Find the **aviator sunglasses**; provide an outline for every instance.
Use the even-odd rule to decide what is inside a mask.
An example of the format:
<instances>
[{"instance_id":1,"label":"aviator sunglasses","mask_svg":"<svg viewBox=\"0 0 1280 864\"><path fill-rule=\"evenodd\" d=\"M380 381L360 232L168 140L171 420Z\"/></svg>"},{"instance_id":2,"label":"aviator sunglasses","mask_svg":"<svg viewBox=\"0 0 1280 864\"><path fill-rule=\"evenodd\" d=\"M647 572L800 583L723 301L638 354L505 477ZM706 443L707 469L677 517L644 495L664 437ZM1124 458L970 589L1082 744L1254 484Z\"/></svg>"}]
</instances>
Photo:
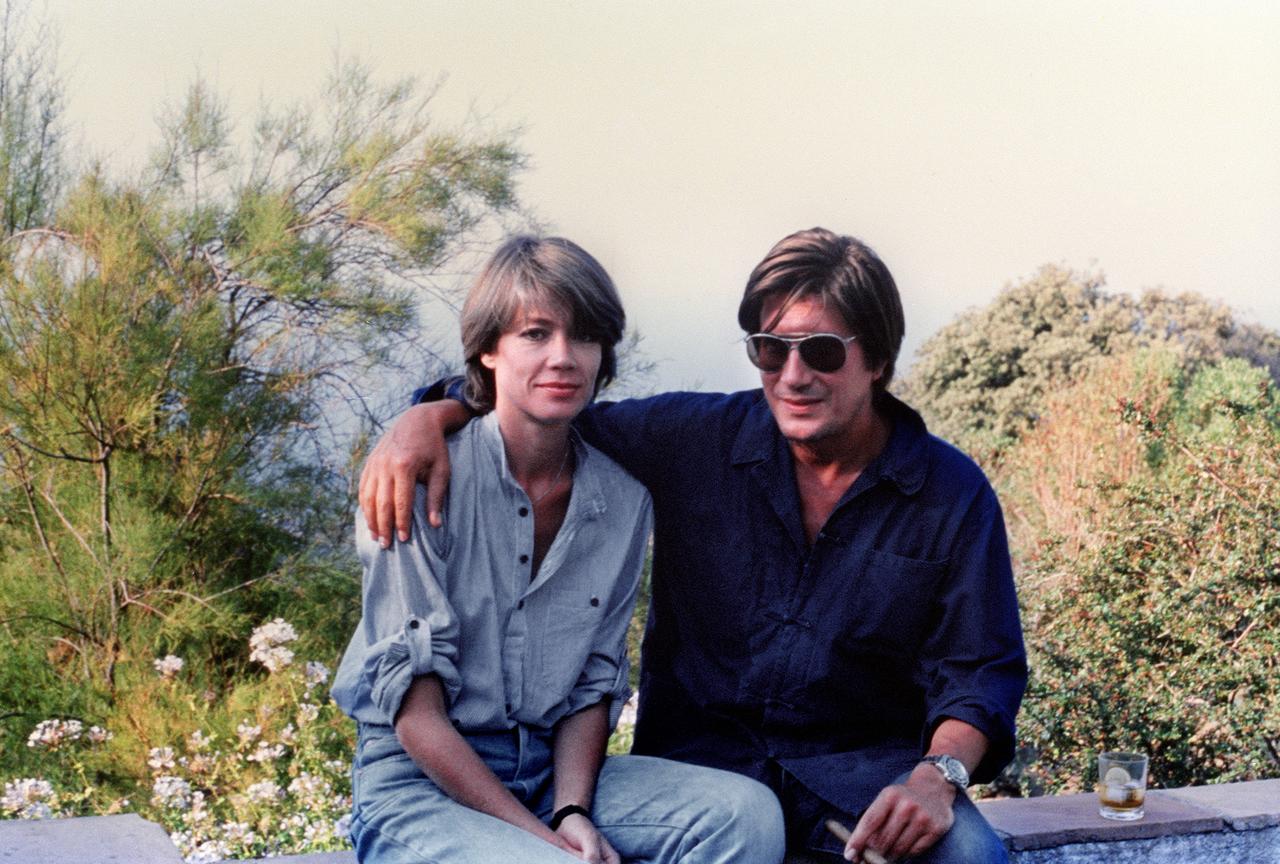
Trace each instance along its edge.
<instances>
[{"instance_id":1,"label":"aviator sunglasses","mask_svg":"<svg viewBox=\"0 0 1280 864\"><path fill-rule=\"evenodd\" d=\"M857 338L856 336L844 337L828 333L813 334L805 336L785 337L767 333L755 333L745 338L748 356L751 362L764 372L773 373L780 371L785 364L790 351L793 347L798 351L803 362L816 372L829 373L839 370L846 361L847 354L846 345Z\"/></svg>"}]
</instances>

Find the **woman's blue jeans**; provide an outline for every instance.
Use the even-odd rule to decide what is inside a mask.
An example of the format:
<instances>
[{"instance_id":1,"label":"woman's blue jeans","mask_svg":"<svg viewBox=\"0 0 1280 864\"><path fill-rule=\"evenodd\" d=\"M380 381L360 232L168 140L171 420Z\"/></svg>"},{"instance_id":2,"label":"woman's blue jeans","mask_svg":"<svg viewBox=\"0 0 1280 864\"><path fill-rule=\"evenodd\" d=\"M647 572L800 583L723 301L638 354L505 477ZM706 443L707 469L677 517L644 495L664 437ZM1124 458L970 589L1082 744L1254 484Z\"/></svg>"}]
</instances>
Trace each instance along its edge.
<instances>
[{"instance_id":1,"label":"woman's blue jeans","mask_svg":"<svg viewBox=\"0 0 1280 864\"><path fill-rule=\"evenodd\" d=\"M591 819L625 861L671 864L779 864L784 854L784 825L775 795L760 783L733 773L644 756L608 757L598 778ZM391 728L362 726L353 768L354 813L351 834L360 863L371 864L571 864L578 859L516 827L455 802L424 775L400 745ZM553 799L550 733L518 728L506 732L470 735L466 739L507 788L544 822L550 818Z\"/></svg>"}]
</instances>

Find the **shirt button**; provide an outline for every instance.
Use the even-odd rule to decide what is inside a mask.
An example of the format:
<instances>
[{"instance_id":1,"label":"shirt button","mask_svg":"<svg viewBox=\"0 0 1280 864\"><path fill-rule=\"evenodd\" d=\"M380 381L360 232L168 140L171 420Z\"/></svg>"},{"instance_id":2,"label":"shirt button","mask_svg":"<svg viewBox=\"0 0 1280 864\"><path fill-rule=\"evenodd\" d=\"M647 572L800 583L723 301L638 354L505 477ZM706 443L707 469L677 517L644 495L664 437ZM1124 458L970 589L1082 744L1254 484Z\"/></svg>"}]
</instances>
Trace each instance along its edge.
<instances>
[{"instance_id":1,"label":"shirt button","mask_svg":"<svg viewBox=\"0 0 1280 864\"><path fill-rule=\"evenodd\" d=\"M419 621L415 619L411 619L408 626L412 629L419 629Z\"/></svg>"},{"instance_id":2,"label":"shirt button","mask_svg":"<svg viewBox=\"0 0 1280 864\"><path fill-rule=\"evenodd\" d=\"M529 511L527 507L521 506L518 511L518 514L522 517L527 516Z\"/></svg>"},{"instance_id":3,"label":"shirt button","mask_svg":"<svg viewBox=\"0 0 1280 864\"><path fill-rule=\"evenodd\" d=\"M528 563L530 557L526 554L519 555L519 562L522 564Z\"/></svg>"},{"instance_id":4,"label":"shirt button","mask_svg":"<svg viewBox=\"0 0 1280 864\"><path fill-rule=\"evenodd\" d=\"M592 597L589 604L593 607L597 607L600 605L600 601L598 597Z\"/></svg>"}]
</instances>

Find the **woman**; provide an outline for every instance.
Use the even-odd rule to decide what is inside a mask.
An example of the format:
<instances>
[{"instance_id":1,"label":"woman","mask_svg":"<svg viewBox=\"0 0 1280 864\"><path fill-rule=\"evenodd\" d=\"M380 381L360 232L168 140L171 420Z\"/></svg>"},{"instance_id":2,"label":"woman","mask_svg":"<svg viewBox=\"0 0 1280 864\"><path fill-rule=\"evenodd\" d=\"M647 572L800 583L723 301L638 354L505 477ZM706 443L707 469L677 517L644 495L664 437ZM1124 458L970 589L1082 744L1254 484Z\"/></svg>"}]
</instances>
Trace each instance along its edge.
<instances>
[{"instance_id":1,"label":"woman","mask_svg":"<svg viewBox=\"0 0 1280 864\"><path fill-rule=\"evenodd\" d=\"M335 678L333 697L358 723L359 743L353 770L353 837L360 862L617 862L621 859L700 862L777 862L782 855L781 815L767 789L739 775L640 756L604 758L605 743L627 693L626 634L645 554L652 515L648 493L619 467L575 436L569 423L613 374L625 316L612 282L596 260L567 239L522 237L510 239L495 253L466 300L461 321L469 402L484 415L451 438L452 481L441 528L419 521L409 541L382 552L357 516L358 547L365 570L363 616Z\"/></svg>"}]
</instances>

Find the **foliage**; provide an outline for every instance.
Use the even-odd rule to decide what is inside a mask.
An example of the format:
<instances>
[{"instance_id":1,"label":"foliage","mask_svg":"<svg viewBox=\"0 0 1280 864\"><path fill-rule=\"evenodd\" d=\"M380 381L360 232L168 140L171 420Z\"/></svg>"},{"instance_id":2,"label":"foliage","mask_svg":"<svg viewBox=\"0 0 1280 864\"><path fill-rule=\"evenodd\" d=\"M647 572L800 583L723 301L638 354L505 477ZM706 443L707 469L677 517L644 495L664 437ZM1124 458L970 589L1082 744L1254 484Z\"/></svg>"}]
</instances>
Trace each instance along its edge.
<instances>
[{"instance_id":1,"label":"foliage","mask_svg":"<svg viewBox=\"0 0 1280 864\"><path fill-rule=\"evenodd\" d=\"M86 727L78 720L45 719L31 732L27 747L41 755L42 774L6 781L0 812L21 819L129 811L164 825L187 861L198 862L345 848L349 823L351 727L325 693L330 670L321 662L294 662L291 648L298 636L293 627L279 618L256 629L247 647L277 652L263 656L262 671L242 676L224 698L215 698L176 654L158 659L130 685L134 699L105 727ZM123 765L133 769L127 776L111 776Z\"/></svg>"},{"instance_id":2,"label":"foliage","mask_svg":"<svg viewBox=\"0 0 1280 864\"><path fill-rule=\"evenodd\" d=\"M1121 357L1100 365L1075 386L1046 399L1044 420L1006 455L1001 474L1003 497L1020 516L1011 522L1021 565L1018 579L1033 674L1020 723L1022 751L1015 775L1024 792L1075 791L1088 779L1091 756L1101 749L1139 749L1151 754L1153 783L1168 787L1280 775L1280 463L1280 413L1269 373L1240 360L1220 361L1188 375L1177 355L1160 353Z\"/></svg>"},{"instance_id":3,"label":"foliage","mask_svg":"<svg viewBox=\"0 0 1280 864\"><path fill-rule=\"evenodd\" d=\"M410 81L380 87L358 65L337 69L317 105L264 111L242 151L219 98L200 80L166 117L154 164L137 178L118 179L95 165L73 180L42 223L21 226L0 244L0 637L7 662L0 665L0 760L5 778L44 777L59 791L57 812L99 812L127 793L150 747L175 746L199 728L233 742L231 713L267 723L258 706L284 705L283 679L262 682L242 646L250 628L285 614L303 634L297 649L334 663L359 614L358 569L349 548L351 500L344 442L379 413L360 399L369 382L412 362L417 372L432 361L429 346L417 345L417 301L442 290L436 279L504 219L519 215L513 182L524 160L507 135L435 128ZM24 743L35 724L45 718L110 729L116 739L60 761ZM250 821L263 813L221 810L223 793L250 776L214 776L206 809L218 819ZM153 660L181 656L181 678L157 683ZM39 784L14 790L15 800L45 794ZM281 763L310 771L293 748ZM358 420L335 426L335 406Z\"/></svg>"},{"instance_id":4,"label":"foliage","mask_svg":"<svg viewBox=\"0 0 1280 864\"><path fill-rule=\"evenodd\" d=\"M40 224L49 213L63 175L62 91L54 63L52 46L55 41L46 24L31 20L22 4L6 0L0 12L0 237Z\"/></svg>"},{"instance_id":5,"label":"foliage","mask_svg":"<svg viewBox=\"0 0 1280 864\"><path fill-rule=\"evenodd\" d=\"M1280 376L1280 334L1236 319L1229 309L1192 293L1170 295L1153 289L1136 298L1106 292L1103 276L1049 265L1019 284L1007 287L990 305L964 313L927 340L900 389L904 398L921 409L932 431L953 442L986 464L994 464L1008 447L1038 422L1046 395L1082 375L1101 358L1125 353L1145 346L1166 346L1177 352L1188 367L1223 357L1242 357Z\"/></svg>"}]
</instances>

